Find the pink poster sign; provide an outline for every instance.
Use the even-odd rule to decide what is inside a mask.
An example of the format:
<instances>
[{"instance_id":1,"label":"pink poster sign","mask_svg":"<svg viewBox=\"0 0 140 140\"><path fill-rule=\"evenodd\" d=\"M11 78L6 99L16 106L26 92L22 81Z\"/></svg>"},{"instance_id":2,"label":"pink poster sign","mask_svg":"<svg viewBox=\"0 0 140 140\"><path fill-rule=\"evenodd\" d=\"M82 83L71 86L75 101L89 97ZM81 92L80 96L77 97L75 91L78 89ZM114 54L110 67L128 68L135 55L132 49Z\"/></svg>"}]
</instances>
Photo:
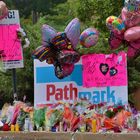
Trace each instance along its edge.
<instances>
[{"instance_id":1,"label":"pink poster sign","mask_svg":"<svg viewBox=\"0 0 140 140\"><path fill-rule=\"evenodd\" d=\"M127 86L128 82L127 81L127 61L126 54L125 52L121 52L118 54L111 54L107 55L103 54L97 54L85 55L82 57L83 71L83 86L86 87L98 87L115 86Z\"/></svg>"},{"instance_id":2,"label":"pink poster sign","mask_svg":"<svg viewBox=\"0 0 140 140\"><path fill-rule=\"evenodd\" d=\"M20 26L15 24L13 25L1 25L0 28L0 50L3 50L4 56L3 60L6 61L13 61L20 60L24 59L22 57L22 52L21 43L19 39L17 37L17 30Z\"/></svg>"}]
</instances>

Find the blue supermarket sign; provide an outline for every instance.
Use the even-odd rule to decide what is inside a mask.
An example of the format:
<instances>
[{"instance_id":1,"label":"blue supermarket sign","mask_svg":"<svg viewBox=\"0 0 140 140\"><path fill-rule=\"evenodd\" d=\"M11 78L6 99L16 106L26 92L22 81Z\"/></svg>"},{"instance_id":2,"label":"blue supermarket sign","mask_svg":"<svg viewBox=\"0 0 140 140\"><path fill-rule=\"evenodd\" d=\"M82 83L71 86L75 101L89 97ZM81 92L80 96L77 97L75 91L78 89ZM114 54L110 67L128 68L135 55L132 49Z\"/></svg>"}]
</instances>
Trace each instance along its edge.
<instances>
[{"instance_id":1,"label":"blue supermarket sign","mask_svg":"<svg viewBox=\"0 0 140 140\"><path fill-rule=\"evenodd\" d=\"M127 104L128 102L128 91L127 86L100 87L96 87L88 88L83 87L82 70L82 64L81 62L75 65L75 69L71 75L61 80L57 79L57 78L54 73L54 67L51 65L47 65L44 61L44 63L37 61L39 60L34 60L34 103L35 107L39 105L46 105L55 104L60 101L72 103L76 100L81 99L79 98L84 98L88 99L91 103L97 104L103 102L107 102L108 104L117 103Z\"/></svg>"}]
</instances>

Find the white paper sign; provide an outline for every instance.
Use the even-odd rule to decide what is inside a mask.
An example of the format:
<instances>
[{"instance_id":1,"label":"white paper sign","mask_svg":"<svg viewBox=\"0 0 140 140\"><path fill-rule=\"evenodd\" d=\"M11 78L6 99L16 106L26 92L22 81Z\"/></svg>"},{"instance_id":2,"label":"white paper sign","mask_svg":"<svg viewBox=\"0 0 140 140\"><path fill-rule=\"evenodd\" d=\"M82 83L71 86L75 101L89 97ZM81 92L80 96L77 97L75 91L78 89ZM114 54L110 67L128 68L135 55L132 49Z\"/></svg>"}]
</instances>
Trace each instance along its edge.
<instances>
[{"instance_id":1,"label":"white paper sign","mask_svg":"<svg viewBox=\"0 0 140 140\"><path fill-rule=\"evenodd\" d=\"M8 15L8 16L1 20L0 19L0 24L20 24L19 11L17 10L9 10Z\"/></svg>"}]
</instances>

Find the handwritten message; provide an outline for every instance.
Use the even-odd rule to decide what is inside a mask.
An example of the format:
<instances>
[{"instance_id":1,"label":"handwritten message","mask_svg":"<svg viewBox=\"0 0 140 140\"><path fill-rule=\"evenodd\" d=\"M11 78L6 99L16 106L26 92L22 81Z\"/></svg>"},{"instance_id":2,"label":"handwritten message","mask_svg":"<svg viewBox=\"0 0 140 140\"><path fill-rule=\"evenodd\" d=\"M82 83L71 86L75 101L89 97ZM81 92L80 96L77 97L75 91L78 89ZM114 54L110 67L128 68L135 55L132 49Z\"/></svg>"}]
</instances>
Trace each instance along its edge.
<instances>
[{"instance_id":1,"label":"handwritten message","mask_svg":"<svg viewBox=\"0 0 140 140\"><path fill-rule=\"evenodd\" d=\"M4 56L3 60L5 61L9 61L22 60L22 52L21 43L17 36L17 29L19 29L19 25L15 24L13 25L1 25L0 28L0 50L3 50Z\"/></svg>"},{"instance_id":2,"label":"handwritten message","mask_svg":"<svg viewBox=\"0 0 140 140\"><path fill-rule=\"evenodd\" d=\"M98 87L115 86L126 86L127 84L127 63L126 54L125 52L121 52L118 54L112 54L108 55L102 54L96 54L86 55L82 57L83 71L83 86L86 87Z\"/></svg>"}]
</instances>

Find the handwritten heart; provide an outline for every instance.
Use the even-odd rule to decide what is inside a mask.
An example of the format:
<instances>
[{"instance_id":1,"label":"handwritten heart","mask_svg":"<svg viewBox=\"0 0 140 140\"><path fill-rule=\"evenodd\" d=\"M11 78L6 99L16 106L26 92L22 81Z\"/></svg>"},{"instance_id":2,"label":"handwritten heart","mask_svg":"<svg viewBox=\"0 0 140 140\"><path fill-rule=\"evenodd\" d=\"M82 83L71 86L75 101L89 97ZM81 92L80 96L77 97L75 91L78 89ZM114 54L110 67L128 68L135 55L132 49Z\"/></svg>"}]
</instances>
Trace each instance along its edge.
<instances>
[{"instance_id":1,"label":"handwritten heart","mask_svg":"<svg viewBox=\"0 0 140 140\"><path fill-rule=\"evenodd\" d=\"M102 62L100 65L100 70L104 76L105 75L108 73L109 69L109 68L108 64L104 64Z\"/></svg>"},{"instance_id":2,"label":"handwritten heart","mask_svg":"<svg viewBox=\"0 0 140 140\"><path fill-rule=\"evenodd\" d=\"M110 76L115 76L117 74L118 70L113 67L111 68L110 69Z\"/></svg>"}]
</instances>

